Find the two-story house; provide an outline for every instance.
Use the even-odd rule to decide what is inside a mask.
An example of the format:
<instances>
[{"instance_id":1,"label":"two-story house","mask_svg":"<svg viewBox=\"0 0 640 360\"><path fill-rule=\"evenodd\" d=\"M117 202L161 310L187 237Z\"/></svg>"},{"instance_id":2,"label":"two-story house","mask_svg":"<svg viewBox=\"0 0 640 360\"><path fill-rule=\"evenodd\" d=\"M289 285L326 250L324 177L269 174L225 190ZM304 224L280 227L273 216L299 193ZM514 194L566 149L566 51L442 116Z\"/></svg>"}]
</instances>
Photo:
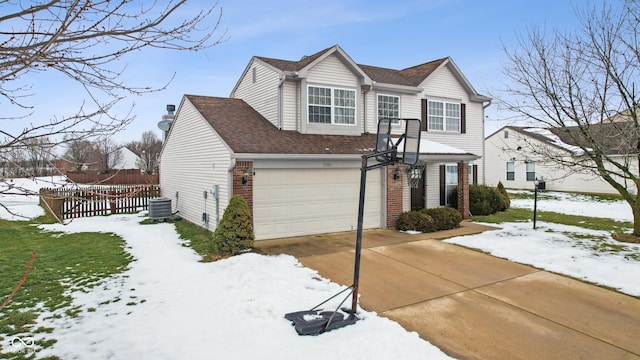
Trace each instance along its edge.
<instances>
[{"instance_id":1,"label":"two-story house","mask_svg":"<svg viewBox=\"0 0 640 360\"><path fill-rule=\"evenodd\" d=\"M448 192L457 185L483 181L484 108L490 104L490 99L477 93L450 58L444 58L402 70L396 70L357 64L337 45L297 60L283 60L253 56L228 98L188 95L183 97L166 139L160 158L160 183L164 196L172 199L174 206L185 219L213 230L231 196L241 194L252 208L256 240L352 230L356 228L360 174L361 155L373 151L379 117L423 119L423 129L420 158L425 164L422 180L417 189L409 187L403 166L398 165L372 171L367 175L364 228L394 227L398 216L404 211L426 207L447 206ZM468 192L462 191L460 210L468 216ZM399 123L394 125L394 133L400 134L402 130Z\"/></svg>"}]
</instances>

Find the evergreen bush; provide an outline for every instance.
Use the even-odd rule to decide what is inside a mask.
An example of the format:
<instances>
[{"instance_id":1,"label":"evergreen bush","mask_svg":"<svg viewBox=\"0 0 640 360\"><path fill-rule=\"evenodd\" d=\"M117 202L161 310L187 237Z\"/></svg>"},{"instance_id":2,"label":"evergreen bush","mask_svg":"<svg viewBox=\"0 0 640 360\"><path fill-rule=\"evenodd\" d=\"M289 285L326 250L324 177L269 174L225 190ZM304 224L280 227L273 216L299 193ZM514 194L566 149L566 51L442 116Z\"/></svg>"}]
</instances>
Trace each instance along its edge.
<instances>
[{"instance_id":1,"label":"evergreen bush","mask_svg":"<svg viewBox=\"0 0 640 360\"><path fill-rule=\"evenodd\" d=\"M501 211L506 211L510 206L510 198L505 188L501 182L499 182L497 186L497 190L499 191L502 196L503 201L503 205L500 210Z\"/></svg>"},{"instance_id":2,"label":"evergreen bush","mask_svg":"<svg viewBox=\"0 0 640 360\"><path fill-rule=\"evenodd\" d=\"M500 211L504 203L503 197L497 189L484 185L473 185L469 187L470 209L471 214L476 215L490 215Z\"/></svg>"},{"instance_id":3,"label":"evergreen bush","mask_svg":"<svg viewBox=\"0 0 640 360\"><path fill-rule=\"evenodd\" d=\"M431 232L435 231L434 221L428 214L418 211L409 211L401 214L397 222L397 229L403 231L411 230L423 232Z\"/></svg>"},{"instance_id":4,"label":"evergreen bush","mask_svg":"<svg viewBox=\"0 0 640 360\"><path fill-rule=\"evenodd\" d=\"M430 216L434 221L435 231L447 230L452 229L459 227L462 217L460 213L456 209L449 207L441 207L437 208L426 208L419 211L422 212Z\"/></svg>"},{"instance_id":5,"label":"evergreen bush","mask_svg":"<svg viewBox=\"0 0 640 360\"><path fill-rule=\"evenodd\" d=\"M221 220L213 235L213 241L219 255L234 255L252 248L255 237L253 227L251 212L245 200L240 195L234 195L230 200L229 204L225 210Z\"/></svg>"}]
</instances>

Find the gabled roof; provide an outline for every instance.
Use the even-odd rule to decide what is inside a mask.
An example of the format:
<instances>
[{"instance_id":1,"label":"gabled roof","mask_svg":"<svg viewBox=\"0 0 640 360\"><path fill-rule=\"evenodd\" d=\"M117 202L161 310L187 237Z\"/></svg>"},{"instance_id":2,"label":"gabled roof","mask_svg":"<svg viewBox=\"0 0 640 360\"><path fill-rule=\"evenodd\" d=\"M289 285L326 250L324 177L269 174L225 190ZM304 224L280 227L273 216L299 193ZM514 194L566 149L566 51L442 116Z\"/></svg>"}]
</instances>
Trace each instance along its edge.
<instances>
[{"instance_id":1,"label":"gabled roof","mask_svg":"<svg viewBox=\"0 0 640 360\"><path fill-rule=\"evenodd\" d=\"M577 156L584 154L583 148L591 150L591 144L588 142L578 126L549 128L506 126L487 137L489 138L505 129L514 131L544 143L567 151ZM637 152L637 140L635 131L632 123L616 122L610 123L595 124L589 126L589 131L594 140L598 143L605 154L612 155L625 155Z\"/></svg>"},{"instance_id":2,"label":"gabled roof","mask_svg":"<svg viewBox=\"0 0 640 360\"><path fill-rule=\"evenodd\" d=\"M397 70L366 65L359 65L371 78L374 81L382 83L411 86L418 86L435 70L449 58L443 58L402 70Z\"/></svg>"},{"instance_id":3,"label":"gabled roof","mask_svg":"<svg viewBox=\"0 0 640 360\"><path fill-rule=\"evenodd\" d=\"M332 54L337 54L347 62L353 70L364 77L364 83L370 85L372 83L382 85L384 84L401 87L408 87L415 91L421 91L417 87L426 79L439 68L446 66L450 69L453 74L471 96L472 100L479 101L490 101L491 99L485 96L478 94L450 57L446 57L404 69L400 70L392 69L360 64L356 64L338 45L335 45L309 56L305 56L299 60L295 61L278 59L263 57L253 57L271 66L277 70L286 73L293 73L303 76L305 71L312 67L315 63Z\"/></svg>"},{"instance_id":4,"label":"gabled roof","mask_svg":"<svg viewBox=\"0 0 640 360\"><path fill-rule=\"evenodd\" d=\"M366 134L359 136L325 135L303 134L296 131L279 130L254 109L241 99L226 98L191 95L185 95L205 119L222 138L234 153L263 154L321 154L326 155L349 154L359 154L370 153L376 142L376 135Z\"/></svg>"}]
</instances>

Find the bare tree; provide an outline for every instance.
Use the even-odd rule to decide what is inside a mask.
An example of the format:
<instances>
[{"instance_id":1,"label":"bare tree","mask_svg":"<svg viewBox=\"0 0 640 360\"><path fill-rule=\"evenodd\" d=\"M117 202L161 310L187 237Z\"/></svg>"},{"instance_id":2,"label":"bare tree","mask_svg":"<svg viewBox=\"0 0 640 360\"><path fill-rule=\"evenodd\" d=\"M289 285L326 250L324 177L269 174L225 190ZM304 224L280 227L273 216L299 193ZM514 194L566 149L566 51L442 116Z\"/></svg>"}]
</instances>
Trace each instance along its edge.
<instances>
[{"instance_id":1,"label":"bare tree","mask_svg":"<svg viewBox=\"0 0 640 360\"><path fill-rule=\"evenodd\" d=\"M121 146L117 145L110 137L103 137L93 142L92 153L91 158L97 163L98 171L101 173L110 173L121 165L123 158L122 160Z\"/></svg>"},{"instance_id":2,"label":"bare tree","mask_svg":"<svg viewBox=\"0 0 640 360\"><path fill-rule=\"evenodd\" d=\"M127 0L7 0L1 2L0 23L0 99L3 109L19 110L0 114L0 152L6 165L20 166L15 156L40 138L48 138L54 145L109 136L122 129L134 119L131 110L123 115L116 115L114 107L128 96L164 90L173 77L169 75L161 86L150 86L148 81L133 84L126 70L129 56L142 56L145 49L159 49L170 51L197 51L213 47L223 41L224 33L221 37L214 36L220 23L222 12L215 1L207 8L191 8L185 0L152 1L146 2ZM46 72L56 72L70 79L87 93L81 106L64 114L51 114L51 118L43 121L30 119L35 107L30 101L33 82L37 81L37 75ZM12 130L1 121L24 122L20 130Z\"/></svg>"},{"instance_id":3,"label":"bare tree","mask_svg":"<svg viewBox=\"0 0 640 360\"><path fill-rule=\"evenodd\" d=\"M74 165L74 167L76 172L81 171L88 161L89 156L92 150L92 143L88 140L73 140L67 142L67 149L65 152L63 159Z\"/></svg>"},{"instance_id":4,"label":"bare tree","mask_svg":"<svg viewBox=\"0 0 640 360\"><path fill-rule=\"evenodd\" d=\"M574 10L582 28L578 32L564 33L555 30L549 35L538 28L530 28L526 37L520 37L517 48L505 50L508 60L504 71L513 83L505 89L505 96L497 96L500 106L527 119L537 126L549 128L565 142L575 146L575 150L570 153L563 151L548 151L537 145L524 150L567 171L595 174L603 179L619 192L632 208L634 219L634 235L640 236L640 176L638 168L640 157L640 123L638 117L639 94L636 89L640 78L640 35L639 30L640 2L627 0L617 4L605 3L598 7L585 6Z\"/></svg>"},{"instance_id":5,"label":"bare tree","mask_svg":"<svg viewBox=\"0 0 640 360\"><path fill-rule=\"evenodd\" d=\"M141 140L129 142L126 146L138 154L140 157L136 165L147 174L155 174L158 166L158 160L160 151L162 147L162 142L158 137L155 132L149 130L142 133Z\"/></svg>"},{"instance_id":6,"label":"bare tree","mask_svg":"<svg viewBox=\"0 0 640 360\"><path fill-rule=\"evenodd\" d=\"M27 120L34 107L29 102L31 85L23 83L25 75L56 71L70 78L86 90L88 101L73 113L53 116L50 120L40 124L30 123L20 131L13 133L0 126L0 148L23 146L26 140L54 135L58 142L79 140L109 135L121 129L133 120L132 115L117 116L112 112L113 106L130 94L140 94L163 90L167 85L156 88L143 84L131 84L125 80L127 55L149 48L157 48L181 51L197 51L217 45L222 40L213 38L221 17L221 12L215 12L217 4L192 14L184 11L186 0L174 0L165 5L161 2L140 3L129 0L44 0L27 2L17 0L3 2L0 22L0 100L26 111L22 117Z\"/></svg>"}]
</instances>

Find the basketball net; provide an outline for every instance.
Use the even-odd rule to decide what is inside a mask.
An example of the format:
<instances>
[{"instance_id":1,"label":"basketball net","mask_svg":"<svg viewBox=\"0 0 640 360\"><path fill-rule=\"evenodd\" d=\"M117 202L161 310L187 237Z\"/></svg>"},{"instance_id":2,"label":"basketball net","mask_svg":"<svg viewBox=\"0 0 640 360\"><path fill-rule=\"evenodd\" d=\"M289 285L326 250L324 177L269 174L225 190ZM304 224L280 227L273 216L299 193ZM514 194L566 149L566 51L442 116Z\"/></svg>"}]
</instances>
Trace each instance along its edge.
<instances>
[{"instance_id":1,"label":"basketball net","mask_svg":"<svg viewBox=\"0 0 640 360\"><path fill-rule=\"evenodd\" d=\"M420 161L414 165L408 166L406 168L407 179L408 183L411 188L418 188L421 179L423 174L426 163Z\"/></svg>"}]
</instances>

